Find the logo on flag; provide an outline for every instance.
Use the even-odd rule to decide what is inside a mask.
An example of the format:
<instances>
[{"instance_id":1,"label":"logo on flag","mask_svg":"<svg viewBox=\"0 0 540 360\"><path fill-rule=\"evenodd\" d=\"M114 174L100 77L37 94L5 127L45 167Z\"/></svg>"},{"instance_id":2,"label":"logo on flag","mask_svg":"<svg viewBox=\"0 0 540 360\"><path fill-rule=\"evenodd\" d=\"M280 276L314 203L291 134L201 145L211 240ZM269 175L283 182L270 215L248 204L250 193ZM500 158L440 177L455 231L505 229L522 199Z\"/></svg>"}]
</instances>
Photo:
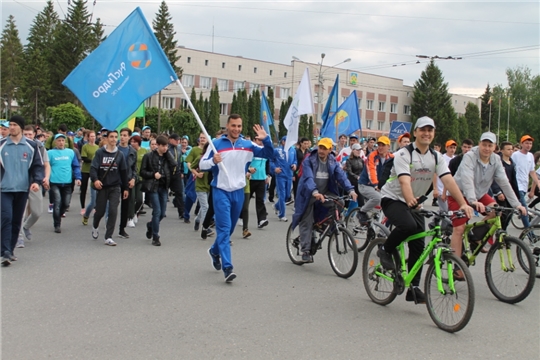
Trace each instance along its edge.
<instances>
[{"instance_id":1,"label":"logo on flag","mask_svg":"<svg viewBox=\"0 0 540 360\"><path fill-rule=\"evenodd\" d=\"M132 67L136 69L141 70L145 69L149 67L151 63L152 57L151 53L148 49L147 45L139 42L134 44L129 47L128 55L128 59Z\"/></svg>"},{"instance_id":2,"label":"logo on flag","mask_svg":"<svg viewBox=\"0 0 540 360\"><path fill-rule=\"evenodd\" d=\"M322 137L328 137L337 140L338 135L341 134L349 135L360 129L361 129L360 118L357 103L357 95L355 90L350 95L341 105L338 110L325 124L326 126L321 130Z\"/></svg>"}]
</instances>

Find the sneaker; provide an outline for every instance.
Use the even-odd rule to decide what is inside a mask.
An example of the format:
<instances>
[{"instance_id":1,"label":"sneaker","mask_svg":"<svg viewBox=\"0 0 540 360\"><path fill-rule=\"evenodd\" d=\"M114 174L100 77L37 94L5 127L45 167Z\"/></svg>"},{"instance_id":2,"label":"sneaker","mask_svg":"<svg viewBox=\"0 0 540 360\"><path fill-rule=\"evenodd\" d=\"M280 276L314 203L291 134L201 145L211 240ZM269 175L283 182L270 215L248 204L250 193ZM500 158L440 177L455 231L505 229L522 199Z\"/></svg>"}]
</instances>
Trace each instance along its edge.
<instances>
[{"instance_id":1,"label":"sneaker","mask_svg":"<svg viewBox=\"0 0 540 360\"><path fill-rule=\"evenodd\" d=\"M99 230L95 228L92 228L92 238L95 240L97 240L99 236Z\"/></svg>"},{"instance_id":2,"label":"sneaker","mask_svg":"<svg viewBox=\"0 0 540 360\"><path fill-rule=\"evenodd\" d=\"M260 229L268 225L268 221L266 218L265 220L261 220L259 223L258 228Z\"/></svg>"},{"instance_id":3,"label":"sneaker","mask_svg":"<svg viewBox=\"0 0 540 360\"><path fill-rule=\"evenodd\" d=\"M63 215L62 213L62 218L65 218L66 216L65 212Z\"/></svg>"},{"instance_id":4,"label":"sneaker","mask_svg":"<svg viewBox=\"0 0 540 360\"><path fill-rule=\"evenodd\" d=\"M57 233L61 233L61 229L60 226L56 226L54 229L54 232Z\"/></svg>"},{"instance_id":5,"label":"sneaker","mask_svg":"<svg viewBox=\"0 0 540 360\"><path fill-rule=\"evenodd\" d=\"M23 227L22 229L23 231L24 237L25 235L26 240L31 241L32 239L32 234L30 230L31 229L27 229Z\"/></svg>"},{"instance_id":6,"label":"sneaker","mask_svg":"<svg viewBox=\"0 0 540 360\"><path fill-rule=\"evenodd\" d=\"M220 257L219 255L215 255L211 253L210 249L209 247L208 252L209 256L211 257L212 263L213 268L217 271L220 271L221 269L221 264Z\"/></svg>"},{"instance_id":7,"label":"sneaker","mask_svg":"<svg viewBox=\"0 0 540 360\"><path fill-rule=\"evenodd\" d=\"M312 255L308 252L304 252L302 255L302 261L305 263L313 263L313 259Z\"/></svg>"},{"instance_id":8,"label":"sneaker","mask_svg":"<svg viewBox=\"0 0 540 360\"><path fill-rule=\"evenodd\" d=\"M200 227L200 223L199 221L195 221L194 228L195 231L198 231Z\"/></svg>"},{"instance_id":9,"label":"sneaker","mask_svg":"<svg viewBox=\"0 0 540 360\"><path fill-rule=\"evenodd\" d=\"M82 217L85 213L85 209L83 209L85 208L81 209L80 214Z\"/></svg>"},{"instance_id":10,"label":"sneaker","mask_svg":"<svg viewBox=\"0 0 540 360\"><path fill-rule=\"evenodd\" d=\"M283 222L287 222L289 220L285 217L281 217L280 216L279 221Z\"/></svg>"},{"instance_id":11,"label":"sneaker","mask_svg":"<svg viewBox=\"0 0 540 360\"><path fill-rule=\"evenodd\" d=\"M244 229L243 232L243 238L247 238L252 235L250 231L248 229Z\"/></svg>"},{"instance_id":12,"label":"sneaker","mask_svg":"<svg viewBox=\"0 0 540 360\"><path fill-rule=\"evenodd\" d=\"M127 226L127 227L131 228L135 228L135 223L133 219L128 219Z\"/></svg>"},{"instance_id":13,"label":"sneaker","mask_svg":"<svg viewBox=\"0 0 540 360\"><path fill-rule=\"evenodd\" d=\"M208 229L204 229L204 227L201 231L201 237L204 241L207 238L208 234Z\"/></svg>"},{"instance_id":14,"label":"sneaker","mask_svg":"<svg viewBox=\"0 0 540 360\"><path fill-rule=\"evenodd\" d=\"M413 302L411 301L416 301L416 304L425 304L425 297L423 292L417 287L413 287L413 290L409 289L408 290L406 294L406 301ZM414 295L413 293L414 290Z\"/></svg>"},{"instance_id":15,"label":"sneaker","mask_svg":"<svg viewBox=\"0 0 540 360\"><path fill-rule=\"evenodd\" d=\"M152 237L152 230L150 226L148 225L151 223L147 223L146 237L149 241Z\"/></svg>"},{"instance_id":16,"label":"sneaker","mask_svg":"<svg viewBox=\"0 0 540 360\"><path fill-rule=\"evenodd\" d=\"M224 269L225 282L228 283L230 283L236 278L236 274L233 272L232 268L226 268L228 269Z\"/></svg>"},{"instance_id":17,"label":"sneaker","mask_svg":"<svg viewBox=\"0 0 540 360\"><path fill-rule=\"evenodd\" d=\"M135 216L132 220L135 225L138 223L138 216Z\"/></svg>"},{"instance_id":18,"label":"sneaker","mask_svg":"<svg viewBox=\"0 0 540 360\"><path fill-rule=\"evenodd\" d=\"M435 197L435 199L433 199L432 204L433 207L437 207L438 205L438 201Z\"/></svg>"},{"instance_id":19,"label":"sneaker","mask_svg":"<svg viewBox=\"0 0 540 360\"><path fill-rule=\"evenodd\" d=\"M83 216L82 220L82 224L86 226L87 225L88 225L89 218L84 216Z\"/></svg>"},{"instance_id":20,"label":"sneaker","mask_svg":"<svg viewBox=\"0 0 540 360\"><path fill-rule=\"evenodd\" d=\"M105 245L111 246L115 246L117 245L110 237L108 240L107 238L104 242Z\"/></svg>"},{"instance_id":21,"label":"sneaker","mask_svg":"<svg viewBox=\"0 0 540 360\"><path fill-rule=\"evenodd\" d=\"M128 239L129 237L129 235L124 231L126 230L120 230L119 235L117 235L121 238L125 238Z\"/></svg>"},{"instance_id":22,"label":"sneaker","mask_svg":"<svg viewBox=\"0 0 540 360\"><path fill-rule=\"evenodd\" d=\"M53 204L49 204L48 211L48 213L53 213Z\"/></svg>"},{"instance_id":23,"label":"sneaker","mask_svg":"<svg viewBox=\"0 0 540 360\"><path fill-rule=\"evenodd\" d=\"M212 221L209 227L210 228L214 228L215 226L215 221Z\"/></svg>"},{"instance_id":24,"label":"sneaker","mask_svg":"<svg viewBox=\"0 0 540 360\"><path fill-rule=\"evenodd\" d=\"M237 222L237 226L243 226L243 220L241 219L240 218Z\"/></svg>"},{"instance_id":25,"label":"sneaker","mask_svg":"<svg viewBox=\"0 0 540 360\"><path fill-rule=\"evenodd\" d=\"M9 266L11 263L11 257L9 252L6 252L2 258L1 263L4 266Z\"/></svg>"},{"instance_id":26,"label":"sneaker","mask_svg":"<svg viewBox=\"0 0 540 360\"><path fill-rule=\"evenodd\" d=\"M286 201L285 205L286 203L286 205L290 205L294 203L294 201L292 198L290 200Z\"/></svg>"},{"instance_id":27,"label":"sneaker","mask_svg":"<svg viewBox=\"0 0 540 360\"><path fill-rule=\"evenodd\" d=\"M145 215L147 212L143 210L142 210L137 213L140 215Z\"/></svg>"},{"instance_id":28,"label":"sneaker","mask_svg":"<svg viewBox=\"0 0 540 360\"><path fill-rule=\"evenodd\" d=\"M25 247L24 243L24 239L21 237L19 237L17 242L16 244L16 248L23 248Z\"/></svg>"},{"instance_id":29,"label":"sneaker","mask_svg":"<svg viewBox=\"0 0 540 360\"><path fill-rule=\"evenodd\" d=\"M184 223L189 224L191 223L189 219L188 218L184 218Z\"/></svg>"},{"instance_id":30,"label":"sneaker","mask_svg":"<svg viewBox=\"0 0 540 360\"><path fill-rule=\"evenodd\" d=\"M274 204L273 203L272 208L274 211L275 215L278 215L279 214L279 210L277 208L276 204Z\"/></svg>"},{"instance_id":31,"label":"sneaker","mask_svg":"<svg viewBox=\"0 0 540 360\"><path fill-rule=\"evenodd\" d=\"M211 236L215 235L215 232L210 228L208 229L207 230L207 236Z\"/></svg>"},{"instance_id":32,"label":"sneaker","mask_svg":"<svg viewBox=\"0 0 540 360\"><path fill-rule=\"evenodd\" d=\"M358 218L360 222L360 223L364 224L368 222L369 221L369 217L368 217L367 213L366 213L362 211L358 211Z\"/></svg>"},{"instance_id":33,"label":"sneaker","mask_svg":"<svg viewBox=\"0 0 540 360\"><path fill-rule=\"evenodd\" d=\"M396 269L391 255L381 248L379 248L377 252L377 255L380 259L382 265L385 269L390 270Z\"/></svg>"},{"instance_id":34,"label":"sneaker","mask_svg":"<svg viewBox=\"0 0 540 360\"><path fill-rule=\"evenodd\" d=\"M152 241L152 245L155 246L161 246L160 237L158 236L154 236Z\"/></svg>"},{"instance_id":35,"label":"sneaker","mask_svg":"<svg viewBox=\"0 0 540 360\"><path fill-rule=\"evenodd\" d=\"M10 261L13 262L18 260L18 258L12 254L10 256Z\"/></svg>"}]
</instances>

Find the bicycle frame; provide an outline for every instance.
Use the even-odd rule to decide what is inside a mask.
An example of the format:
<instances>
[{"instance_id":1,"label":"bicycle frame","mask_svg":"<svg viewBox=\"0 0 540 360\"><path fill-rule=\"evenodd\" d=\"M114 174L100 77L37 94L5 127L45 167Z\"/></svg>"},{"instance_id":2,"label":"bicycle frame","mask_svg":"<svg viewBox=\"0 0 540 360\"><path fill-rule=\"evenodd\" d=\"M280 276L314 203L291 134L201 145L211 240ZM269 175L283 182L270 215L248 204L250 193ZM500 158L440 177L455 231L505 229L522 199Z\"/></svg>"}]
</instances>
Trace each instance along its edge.
<instances>
[{"instance_id":1,"label":"bicycle frame","mask_svg":"<svg viewBox=\"0 0 540 360\"><path fill-rule=\"evenodd\" d=\"M326 237L330 237L337 229L339 224L344 225L341 223L340 214L341 213L339 209L340 205L336 199L330 199L335 202L334 208L329 210L329 214L322 220L318 222L313 224L313 230L318 229L317 231L321 234L317 242L315 242L315 249L312 245L312 255L314 255L319 248ZM328 222L325 226L323 225ZM331 212L334 211L334 214Z\"/></svg>"}]
</instances>

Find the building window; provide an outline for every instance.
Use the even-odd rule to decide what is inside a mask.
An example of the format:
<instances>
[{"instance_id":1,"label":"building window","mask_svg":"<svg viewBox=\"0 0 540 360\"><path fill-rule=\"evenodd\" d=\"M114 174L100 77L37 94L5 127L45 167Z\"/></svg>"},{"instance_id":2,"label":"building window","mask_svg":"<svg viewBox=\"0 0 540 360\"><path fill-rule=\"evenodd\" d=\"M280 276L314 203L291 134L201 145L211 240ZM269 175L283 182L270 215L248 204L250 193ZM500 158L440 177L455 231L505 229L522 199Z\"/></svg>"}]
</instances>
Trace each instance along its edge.
<instances>
[{"instance_id":1,"label":"building window","mask_svg":"<svg viewBox=\"0 0 540 360\"><path fill-rule=\"evenodd\" d=\"M272 76L273 74L273 70L269 70L269 75Z\"/></svg>"},{"instance_id":2,"label":"building window","mask_svg":"<svg viewBox=\"0 0 540 360\"><path fill-rule=\"evenodd\" d=\"M281 87L280 89L281 95L280 93L280 98L284 99L288 99L288 98L290 95L290 88L285 88Z\"/></svg>"},{"instance_id":3,"label":"building window","mask_svg":"<svg viewBox=\"0 0 540 360\"><path fill-rule=\"evenodd\" d=\"M211 78L209 77L202 77L201 75L200 80L200 88L205 89L210 89L211 85Z\"/></svg>"},{"instance_id":4,"label":"building window","mask_svg":"<svg viewBox=\"0 0 540 360\"><path fill-rule=\"evenodd\" d=\"M181 99L181 104L182 108L186 109L187 108L189 107L188 102L186 99Z\"/></svg>"},{"instance_id":5,"label":"building window","mask_svg":"<svg viewBox=\"0 0 540 360\"><path fill-rule=\"evenodd\" d=\"M182 83L184 86L185 87L193 87L194 85L194 76L192 75L183 74L182 77Z\"/></svg>"},{"instance_id":6,"label":"building window","mask_svg":"<svg viewBox=\"0 0 540 360\"><path fill-rule=\"evenodd\" d=\"M250 91L252 95L255 91L260 90L260 84L251 83L250 86Z\"/></svg>"},{"instance_id":7,"label":"building window","mask_svg":"<svg viewBox=\"0 0 540 360\"><path fill-rule=\"evenodd\" d=\"M385 110L385 102L379 102L379 111L384 112Z\"/></svg>"},{"instance_id":8,"label":"building window","mask_svg":"<svg viewBox=\"0 0 540 360\"><path fill-rule=\"evenodd\" d=\"M146 108L152 107L152 98L150 97L146 99L144 103Z\"/></svg>"},{"instance_id":9,"label":"building window","mask_svg":"<svg viewBox=\"0 0 540 360\"><path fill-rule=\"evenodd\" d=\"M222 62L222 68L225 68L225 62Z\"/></svg>"},{"instance_id":10,"label":"building window","mask_svg":"<svg viewBox=\"0 0 540 360\"><path fill-rule=\"evenodd\" d=\"M342 103L348 98L346 96L342 96Z\"/></svg>"},{"instance_id":11,"label":"building window","mask_svg":"<svg viewBox=\"0 0 540 360\"><path fill-rule=\"evenodd\" d=\"M174 98L172 97L162 97L162 109L173 109L174 107Z\"/></svg>"},{"instance_id":12,"label":"building window","mask_svg":"<svg viewBox=\"0 0 540 360\"><path fill-rule=\"evenodd\" d=\"M373 110L373 100L367 100L366 105L366 109L369 110Z\"/></svg>"},{"instance_id":13,"label":"building window","mask_svg":"<svg viewBox=\"0 0 540 360\"><path fill-rule=\"evenodd\" d=\"M205 60L205 66L208 66L209 61L207 60Z\"/></svg>"},{"instance_id":14,"label":"building window","mask_svg":"<svg viewBox=\"0 0 540 360\"><path fill-rule=\"evenodd\" d=\"M284 72L284 78L287 78L287 72Z\"/></svg>"},{"instance_id":15,"label":"building window","mask_svg":"<svg viewBox=\"0 0 540 360\"><path fill-rule=\"evenodd\" d=\"M382 131L384 127L384 122L382 122L378 121L378 129L376 130Z\"/></svg>"},{"instance_id":16,"label":"building window","mask_svg":"<svg viewBox=\"0 0 540 360\"><path fill-rule=\"evenodd\" d=\"M411 109L410 105L404 105L404 114L407 115L411 115Z\"/></svg>"},{"instance_id":17,"label":"building window","mask_svg":"<svg viewBox=\"0 0 540 360\"><path fill-rule=\"evenodd\" d=\"M228 112L228 104L224 103L220 103L220 115L228 115L227 110Z\"/></svg>"},{"instance_id":18,"label":"building window","mask_svg":"<svg viewBox=\"0 0 540 360\"><path fill-rule=\"evenodd\" d=\"M361 99L357 99L358 105L358 109L361 109L362 99L360 98Z\"/></svg>"},{"instance_id":19,"label":"building window","mask_svg":"<svg viewBox=\"0 0 540 360\"><path fill-rule=\"evenodd\" d=\"M238 65L238 71L241 71L242 69L242 65Z\"/></svg>"},{"instance_id":20,"label":"building window","mask_svg":"<svg viewBox=\"0 0 540 360\"><path fill-rule=\"evenodd\" d=\"M366 124L367 129L371 129L372 128L372 124L373 120L368 120L367 119Z\"/></svg>"},{"instance_id":21,"label":"building window","mask_svg":"<svg viewBox=\"0 0 540 360\"><path fill-rule=\"evenodd\" d=\"M217 82L218 87L218 91L227 91L228 89L228 80L224 79L218 79Z\"/></svg>"},{"instance_id":22,"label":"building window","mask_svg":"<svg viewBox=\"0 0 540 360\"><path fill-rule=\"evenodd\" d=\"M257 67L254 67L254 73L257 73Z\"/></svg>"},{"instance_id":23,"label":"building window","mask_svg":"<svg viewBox=\"0 0 540 360\"><path fill-rule=\"evenodd\" d=\"M234 81L234 85L233 90L236 91L244 89L244 82L242 81Z\"/></svg>"},{"instance_id":24,"label":"building window","mask_svg":"<svg viewBox=\"0 0 540 360\"><path fill-rule=\"evenodd\" d=\"M390 112L396 114L397 114L397 104L395 103L391 103Z\"/></svg>"},{"instance_id":25,"label":"building window","mask_svg":"<svg viewBox=\"0 0 540 360\"><path fill-rule=\"evenodd\" d=\"M191 63L191 57L187 57L187 63Z\"/></svg>"}]
</instances>

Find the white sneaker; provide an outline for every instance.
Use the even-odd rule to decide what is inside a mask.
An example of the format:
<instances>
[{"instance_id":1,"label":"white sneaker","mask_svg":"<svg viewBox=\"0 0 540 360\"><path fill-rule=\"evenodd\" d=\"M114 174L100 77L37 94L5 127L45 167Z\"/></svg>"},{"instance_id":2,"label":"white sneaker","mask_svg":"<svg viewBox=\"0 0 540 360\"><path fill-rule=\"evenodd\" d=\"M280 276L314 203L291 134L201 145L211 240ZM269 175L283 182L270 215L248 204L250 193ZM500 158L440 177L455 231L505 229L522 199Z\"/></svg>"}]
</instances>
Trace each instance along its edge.
<instances>
[{"instance_id":1,"label":"white sneaker","mask_svg":"<svg viewBox=\"0 0 540 360\"><path fill-rule=\"evenodd\" d=\"M98 239L99 235L99 229L92 228L92 238L96 240Z\"/></svg>"},{"instance_id":2,"label":"white sneaker","mask_svg":"<svg viewBox=\"0 0 540 360\"><path fill-rule=\"evenodd\" d=\"M268 221L266 218L265 220L261 220L259 223L258 228L260 229L268 225Z\"/></svg>"},{"instance_id":3,"label":"white sneaker","mask_svg":"<svg viewBox=\"0 0 540 360\"><path fill-rule=\"evenodd\" d=\"M279 221L286 222L289 220L285 217L281 217L280 219L279 217Z\"/></svg>"},{"instance_id":4,"label":"white sneaker","mask_svg":"<svg viewBox=\"0 0 540 360\"><path fill-rule=\"evenodd\" d=\"M138 216L136 216L132 219L135 225L136 224L138 223Z\"/></svg>"},{"instance_id":5,"label":"white sneaker","mask_svg":"<svg viewBox=\"0 0 540 360\"><path fill-rule=\"evenodd\" d=\"M118 245L110 238L108 240L107 238L104 242L105 245L114 246Z\"/></svg>"},{"instance_id":6,"label":"white sneaker","mask_svg":"<svg viewBox=\"0 0 540 360\"><path fill-rule=\"evenodd\" d=\"M136 227L135 226L134 220L133 219L129 219L127 223L127 227L132 228Z\"/></svg>"},{"instance_id":7,"label":"white sneaker","mask_svg":"<svg viewBox=\"0 0 540 360\"><path fill-rule=\"evenodd\" d=\"M16 248L23 248L25 247L24 243L24 239L20 236L18 239L16 246Z\"/></svg>"},{"instance_id":8,"label":"white sneaker","mask_svg":"<svg viewBox=\"0 0 540 360\"><path fill-rule=\"evenodd\" d=\"M49 204L48 213L53 213L53 204Z\"/></svg>"},{"instance_id":9,"label":"white sneaker","mask_svg":"<svg viewBox=\"0 0 540 360\"><path fill-rule=\"evenodd\" d=\"M237 222L237 226L243 226L243 220L241 219L240 218Z\"/></svg>"}]
</instances>

